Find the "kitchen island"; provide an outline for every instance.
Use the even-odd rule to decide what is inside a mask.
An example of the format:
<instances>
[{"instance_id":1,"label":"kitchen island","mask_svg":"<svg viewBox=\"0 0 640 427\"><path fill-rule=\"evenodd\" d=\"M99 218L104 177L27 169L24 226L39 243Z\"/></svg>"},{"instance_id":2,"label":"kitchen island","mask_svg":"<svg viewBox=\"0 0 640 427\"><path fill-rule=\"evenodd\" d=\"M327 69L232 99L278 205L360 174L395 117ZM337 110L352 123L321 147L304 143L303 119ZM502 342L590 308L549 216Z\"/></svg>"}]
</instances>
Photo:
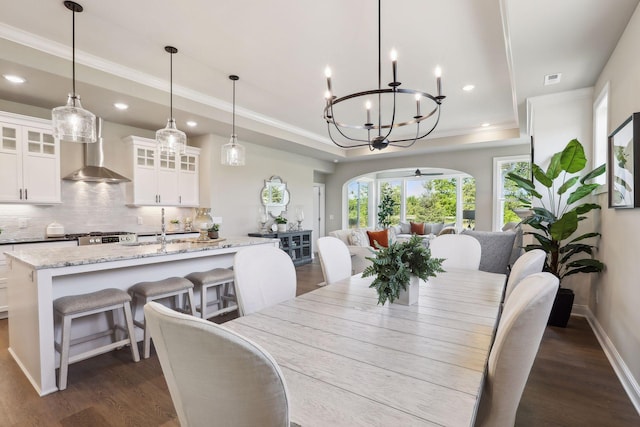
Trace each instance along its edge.
<instances>
[{"instance_id":1,"label":"kitchen island","mask_svg":"<svg viewBox=\"0 0 640 427\"><path fill-rule=\"evenodd\" d=\"M53 300L62 296L88 293L107 288L127 289L136 283L143 281L153 281L175 276L183 276L192 272L231 266L236 252L251 245L267 245L278 246L280 240L263 238L239 237L212 243L186 242L159 244L108 244L89 246L19 250L6 253L8 262L9 338L9 351L36 390L41 396L57 391L55 371L59 363L59 357L54 348L54 336L59 337L59 325L54 322L53 309ZM108 320L106 316L85 318L74 321L73 335L87 335L107 329ZM79 344L77 351L85 351L89 345L97 346L102 342ZM142 340L142 332L138 330L137 341Z\"/></svg>"}]
</instances>

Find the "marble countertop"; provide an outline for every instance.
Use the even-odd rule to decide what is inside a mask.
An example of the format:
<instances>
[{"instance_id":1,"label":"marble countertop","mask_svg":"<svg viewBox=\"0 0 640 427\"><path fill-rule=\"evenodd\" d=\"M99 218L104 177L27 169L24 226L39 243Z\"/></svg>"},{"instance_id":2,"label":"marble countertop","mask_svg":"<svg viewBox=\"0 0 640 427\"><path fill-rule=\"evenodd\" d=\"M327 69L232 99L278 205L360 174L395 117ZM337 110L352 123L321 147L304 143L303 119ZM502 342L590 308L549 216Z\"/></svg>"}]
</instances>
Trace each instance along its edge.
<instances>
[{"instance_id":1,"label":"marble countertop","mask_svg":"<svg viewBox=\"0 0 640 427\"><path fill-rule=\"evenodd\" d=\"M261 244L280 240L274 239L251 237L234 237L215 242L195 242L195 239L184 239L176 243L168 242L163 252L159 243L120 243L82 246L65 248L31 248L27 250L20 250L18 245L17 250L4 252L7 256L25 263L36 269L56 268L108 262L113 261L154 257L194 252L218 250L226 248L246 246L257 244Z\"/></svg>"},{"instance_id":2,"label":"marble countertop","mask_svg":"<svg viewBox=\"0 0 640 427\"><path fill-rule=\"evenodd\" d=\"M42 243L51 242L70 241L74 241L78 238L60 237L30 237L28 238L8 239L4 239L0 238L0 246L5 245L10 245L26 243ZM176 235L180 235L185 234L196 235L200 233L192 231L191 232L187 231L169 231L165 233L167 236ZM160 230L156 232L150 231L145 231L137 233L133 232L139 236L156 236L161 234Z\"/></svg>"}]
</instances>

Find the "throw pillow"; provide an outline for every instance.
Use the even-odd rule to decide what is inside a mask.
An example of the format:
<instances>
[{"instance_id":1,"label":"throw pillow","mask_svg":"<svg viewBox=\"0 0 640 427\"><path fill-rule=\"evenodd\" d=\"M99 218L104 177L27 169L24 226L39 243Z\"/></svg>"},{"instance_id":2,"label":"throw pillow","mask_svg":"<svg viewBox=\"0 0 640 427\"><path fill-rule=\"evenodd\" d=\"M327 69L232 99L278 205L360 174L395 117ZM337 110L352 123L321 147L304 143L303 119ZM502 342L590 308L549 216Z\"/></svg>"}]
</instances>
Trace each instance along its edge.
<instances>
[{"instance_id":1,"label":"throw pillow","mask_svg":"<svg viewBox=\"0 0 640 427\"><path fill-rule=\"evenodd\" d=\"M389 240L388 235L388 230L381 230L379 231L367 231L368 239L369 237L370 246L377 249L378 246L374 243L376 242L383 247L388 247Z\"/></svg>"},{"instance_id":2,"label":"throw pillow","mask_svg":"<svg viewBox=\"0 0 640 427\"><path fill-rule=\"evenodd\" d=\"M411 232L411 225L408 223L406 223L400 222L400 233L397 234L410 234Z\"/></svg>"},{"instance_id":3,"label":"throw pillow","mask_svg":"<svg viewBox=\"0 0 640 427\"><path fill-rule=\"evenodd\" d=\"M512 232L500 232L476 231L466 229L460 234L466 234L475 238L480 242L481 250L481 257L479 270L488 272L506 274L508 273L508 268L514 244L516 233Z\"/></svg>"},{"instance_id":4,"label":"throw pillow","mask_svg":"<svg viewBox=\"0 0 640 427\"><path fill-rule=\"evenodd\" d=\"M418 223L410 222L410 230L411 234L425 235L424 234L424 223Z\"/></svg>"},{"instance_id":5,"label":"throw pillow","mask_svg":"<svg viewBox=\"0 0 640 427\"><path fill-rule=\"evenodd\" d=\"M351 233L349 240L350 245L355 246L369 246L369 242L367 237L362 229L354 229Z\"/></svg>"},{"instance_id":6,"label":"throw pillow","mask_svg":"<svg viewBox=\"0 0 640 427\"><path fill-rule=\"evenodd\" d=\"M442 230L444 227L444 223L440 222L441 223L431 223L430 225L431 229L431 233L435 235L439 235L439 234Z\"/></svg>"}]
</instances>

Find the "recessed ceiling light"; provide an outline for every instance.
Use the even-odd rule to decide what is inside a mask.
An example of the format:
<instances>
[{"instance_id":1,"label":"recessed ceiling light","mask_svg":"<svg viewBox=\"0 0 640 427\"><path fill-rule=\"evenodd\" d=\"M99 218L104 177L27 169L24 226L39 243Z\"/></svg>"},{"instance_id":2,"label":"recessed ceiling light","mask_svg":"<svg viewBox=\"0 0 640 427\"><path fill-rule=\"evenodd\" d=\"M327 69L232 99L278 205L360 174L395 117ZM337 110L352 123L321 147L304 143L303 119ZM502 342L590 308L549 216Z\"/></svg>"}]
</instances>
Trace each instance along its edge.
<instances>
[{"instance_id":1,"label":"recessed ceiling light","mask_svg":"<svg viewBox=\"0 0 640 427\"><path fill-rule=\"evenodd\" d=\"M489 127L490 125L490 123L482 123L481 126L484 127Z\"/></svg>"},{"instance_id":2,"label":"recessed ceiling light","mask_svg":"<svg viewBox=\"0 0 640 427\"><path fill-rule=\"evenodd\" d=\"M130 107L127 104L118 102L119 103L114 103L114 107L120 110L126 110Z\"/></svg>"},{"instance_id":3,"label":"recessed ceiling light","mask_svg":"<svg viewBox=\"0 0 640 427\"><path fill-rule=\"evenodd\" d=\"M27 81L26 80L26 79L16 75L3 75L4 78L9 81L16 84L21 84Z\"/></svg>"},{"instance_id":4,"label":"recessed ceiling light","mask_svg":"<svg viewBox=\"0 0 640 427\"><path fill-rule=\"evenodd\" d=\"M474 90L475 88L476 87L472 84L468 84L462 87L463 90L468 92Z\"/></svg>"},{"instance_id":5,"label":"recessed ceiling light","mask_svg":"<svg viewBox=\"0 0 640 427\"><path fill-rule=\"evenodd\" d=\"M193 127L197 126L197 122L191 120L186 122L187 126L192 127Z\"/></svg>"}]
</instances>

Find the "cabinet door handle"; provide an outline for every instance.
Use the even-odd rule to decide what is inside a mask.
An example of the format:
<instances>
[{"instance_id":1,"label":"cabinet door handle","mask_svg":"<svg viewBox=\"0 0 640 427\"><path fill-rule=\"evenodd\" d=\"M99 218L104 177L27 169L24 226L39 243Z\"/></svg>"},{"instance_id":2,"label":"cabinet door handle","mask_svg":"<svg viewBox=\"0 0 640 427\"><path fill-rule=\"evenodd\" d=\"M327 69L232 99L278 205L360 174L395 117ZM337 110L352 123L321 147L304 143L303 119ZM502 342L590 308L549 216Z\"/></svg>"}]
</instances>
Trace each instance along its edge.
<instances>
[{"instance_id":1,"label":"cabinet door handle","mask_svg":"<svg viewBox=\"0 0 640 427\"><path fill-rule=\"evenodd\" d=\"M21 189L19 189L19 198L21 201L23 197L22 194L23 190Z\"/></svg>"},{"instance_id":2,"label":"cabinet door handle","mask_svg":"<svg viewBox=\"0 0 640 427\"><path fill-rule=\"evenodd\" d=\"M183 203L181 201L181 196L179 196L179 204Z\"/></svg>"},{"instance_id":3,"label":"cabinet door handle","mask_svg":"<svg viewBox=\"0 0 640 427\"><path fill-rule=\"evenodd\" d=\"M25 200L28 200L28 189L25 188L24 192L25 194Z\"/></svg>"},{"instance_id":4,"label":"cabinet door handle","mask_svg":"<svg viewBox=\"0 0 640 427\"><path fill-rule=\"evenodd\" d=\"M158 202L161 203L161 195L158 195Z\"/></svg>"}]
</instances>

